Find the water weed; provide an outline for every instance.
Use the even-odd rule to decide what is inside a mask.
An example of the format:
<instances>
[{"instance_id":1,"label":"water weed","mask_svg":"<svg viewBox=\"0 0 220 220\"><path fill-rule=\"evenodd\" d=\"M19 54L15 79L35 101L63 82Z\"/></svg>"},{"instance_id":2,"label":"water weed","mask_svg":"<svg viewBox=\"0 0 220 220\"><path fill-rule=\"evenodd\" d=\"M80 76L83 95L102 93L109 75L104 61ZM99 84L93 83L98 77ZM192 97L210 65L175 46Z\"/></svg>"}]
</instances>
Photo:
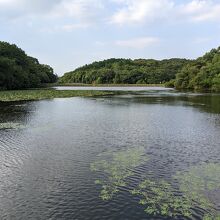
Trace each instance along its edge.
<instances>
[{"instance_id":1,"label":"water weed","mask_svg":"<svg viewBox=\"0 0 220 220\"><path fill-rule=\"evenodd\" d=\"M123 151L117 152L104 154L104 159L96 161L97 162L92 163L90 167L92 171L96 172L100 172L104 174L106 177L105 179L97 179L94 183L101 185L102 191L101 189L100 197L104 200L108 200L112 198L120 189L120 187L124 187L128 184L126 180L127 178L128 177L134 175L133 169L139 166L147 161L147 158L144 153L144 149L142 148L132 148L134 149L130 149Z\"/></svg>"},{"instance_id":2,"label":"water weed","mask_svg":"<svg viewBox=\"0 0 220 220\"><path fill-rule=\"evenodd\" d=\"M9 129L13 129L18 130L16 129L21 129L25 128L25 126L19 123L12 122L9 122L5 123L0 123L0 130Z\"/></svg>"},{"instance_id":3,"label":"water weed","mask_svg":"<svg viewBox=\"0 0 220 220\"><path fill-rule=\"evenodd\" d=\"M45 89L38 89L34 90L25 90L5 91L0 91L0 101L4 102L17 101L39 100L45 99L62 98L74 97L81 96L89 97L93 96L112 95L113 95L113 92L101 91L83 91L67 90L63 90Z\"/></svg>"},{"instance_id":4,"label":"water weed","mask_svg":"<svg viewBox=\"0 0 220 220\"><path fill-rule=\"evenodd\" d=\"M187 198L180 196L178 196L173 193L173 189L171 185L165 181L161 180L156 182L148 179L145 179L139 184L137 188L131 191L132 195L136 195L140 197L141 198L139 202L141 205L145 206L145 212L150 215L157 216L176 217L180 216L189 217L191 216L190 207L191 209L191 202Z\"/></svg>"},{"instance_id":5,"label":"water weed","mask_svg":"<svg viewBox=\"0 0 220 220\"><path fill-rule=\"evenodd\" d=\"M216 190L220 190L220 164L208 163L210 164L204 164L192 167L188 171L184 172L179 172L174 178L178 180L180 185L180 191L182 191L188 199L190 199L194 205L194 206L198 206L205 210L209 211L212 214L206 215L205 215L204 219L218 219L219 214L216 210L215 204L214 203L209 195L211 192L215 192Z\"/></svg>"}]
</instances>

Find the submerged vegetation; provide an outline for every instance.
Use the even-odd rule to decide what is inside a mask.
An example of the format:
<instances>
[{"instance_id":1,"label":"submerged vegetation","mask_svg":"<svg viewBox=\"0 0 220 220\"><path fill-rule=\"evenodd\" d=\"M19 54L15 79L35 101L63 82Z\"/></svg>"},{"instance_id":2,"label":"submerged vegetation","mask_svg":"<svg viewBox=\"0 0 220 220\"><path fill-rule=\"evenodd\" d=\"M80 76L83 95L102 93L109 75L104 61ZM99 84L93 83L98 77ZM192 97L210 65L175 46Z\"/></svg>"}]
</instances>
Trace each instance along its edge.
<instances>
[{"instance_id":1,"label":"submerged vegetation","mask_svg":"<svg viewBox=\"0 0 220 220\"><path fill-rule=\"evenodd\" d=\"M179 217L183 216L186 217L190 217L191 215L190 209L191 207L191 202L186 197L182 196L178 196L173 193L173 189L171 185L165 181L152 181L148 179L145 179L145 180L141 182L137 188L131 191L132 195L136 195L140 197L141 197L139 204L140 202L140 204L145 206L145 212L150 215L156 216L175 217Z\"/></svg>"},{"instance_id":2,"label":"submerged vegetation","mask_svg":"<svg viewBox=\"0 0 220 220\"><path fill-rule=\"evenodd\" d=\"M119 192L120 187L124 187L128 184L127 183L126 179L129 177L134 175L133 169L137 167L146 162L147 158L144 154L144 149L140 148L133 148L135 149L131 149L114 153L107 153L99 156L104 156L104 159L99 160L91 164L91 170L96 172L100 172L106 176L106 178L104 179L97 179L94 183L101 185L102 189L100 195L100 197L104 200L108 200L112 198L117 192Z\"/></svg>"},{"instance_id":3,"label":"submerged vegetation","mask_svg":"<svg viewBox=\"0 0 220 220\"><path fill-rule=\"evenodd\" d=\"M188 199L194 202L194 205L196 205L210 212L209 216L213 218L209 218L211 219L217 219L219 213L219 220L220 218L220 213L217 212L213 201L212 200L210 193L214 193L218 190L219 192L220 188L220 164L208 163L210 164L204 164L197 166L193 167L188 171L183 173L183 172L178 173L175 177L179 182L180 184L180 190L186 195Z\"/></svg>"},{"instance_id":4,"label":"submerged vegetation","mask_svg":"<svg viewBox=\"0 0 220 220\"><path fill-rule=\"evenodd\" d=\"M13 91L15 90L9 91L0 91L0 101L4 102L15 101L19 101L38 100L46 99L61 98L66 98L71 97L84 96L88 97L93 96L112 95L114 94L113 92L103 91L84 91L64 90L44 89L39 89L41 90L23 90Z\"/></svg>"},{"instance_id":5,"label":"submerged vegetation","mask_svg":"<svg viewBox=\"0 0 220 220\"><path fill-rule=\"evenodd\" d=\"M0 90L11 89L16 89L33 88L42 86L45 83L53 83L57 81L57 77L54 73L52 68L48 65L40 64L38 60L35 58L28 56L23 50L19 48L15 45L0 41Z\"/></svg>"},{"instance_id":6,"label":"submerged vegetation","mask_svg":"<svg viewBox=\"0 0 220 220\"><path fill-rule=\"evenodd\" d=\"M203 220L220 220L220 214L215 206L215 202L210 199L209 193L220 189L220 164L215 164L211 163L189 168L189 171L179 172L172 178L178 181L179 185L179 190L177 194L177 189L165 180L153 180L147 177L141 180L137 187L132 187L130 193L134 196L139 198L139 204L145 206L145 212L149 215L153 216L170 217L177 219L182 217L191 218L193 214L191 210L195 207L198 207L202 210L204 210L203 216ZM95 184L101 185L101 191L100 196L102 200L110 200L115 194L119 192L121 188L129 185L129 177L134 175L134 169L141 165L145 164L148 159L142 148L134 149L117 152L109 152L98 156L101 157L105 157L91 164L91 171L97 172L100 174L100 178L95 181Z\"/></svg>"}]
</instances>

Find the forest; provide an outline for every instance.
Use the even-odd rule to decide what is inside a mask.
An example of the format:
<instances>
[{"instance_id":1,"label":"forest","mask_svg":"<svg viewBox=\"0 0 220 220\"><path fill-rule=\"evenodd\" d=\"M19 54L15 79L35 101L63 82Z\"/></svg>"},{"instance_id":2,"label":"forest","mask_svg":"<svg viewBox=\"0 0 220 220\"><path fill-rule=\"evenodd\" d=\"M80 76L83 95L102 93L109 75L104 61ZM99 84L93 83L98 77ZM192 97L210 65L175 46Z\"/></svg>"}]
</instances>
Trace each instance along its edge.
<instances>
[{"instance_id":1,"label":"forest","mask_svg":"<svg viewBox=\"0 0 220 220\"><path fill-rule=\"evenodd\" d=\"M114 58L106 60L92 63L93 64L86 65L75 70L64 74L65 75L59 79L60 83L74 83L97 84L158 84L167 82L175 78L176 74L186 65L192 62L192 61L185 59L172 59L164 60L160 61L151 59L138 59L134 60L128 59L112 59Z\"/></svg>"},{"instance_id":2,"label":"forest","mask_svg":"<svg viewBox=\"0 0 220 220\"><path fill-rule=\"evenodd\" d=\"M216 49L213 49L209 52L190 63L189 63L183 67L181 71L177 74L176 78L173 82L169 83L178 89L184 89L205 90L220 91L220 47Z\"/></svg>"},{"instance_id":3,"label":"forest","mask_svg":"<svg viewBox=\"0 0 220 220\"><path fill-rule=\"evenodd\" d=\"M16 45L5 42L0 42L0 90L8 90L19 89L32 88L41 87L43 84L56 82L58 77L54 73L53 68L48 65L40 64L37 59L29 56L21 49L16 46Z\"/></svg>"},{"instance_id":4,"label":"forest","mask_svg":"<svg viewBox=\"0 0 220 220\"><path fill-rule=\"evenodd\" d=\"M97 62L80 67L73 71L66 73L58 79L60 84L65 83L102 84L164 84L169 87L174 87L178 89L206 90L215 91L220 91L220 47L219 47L194 60L173 58L171 59L160 60L148 59L137 59L133 60L129 59L116 59L114 58ZM42 64L35 58L29 56L21 49L15 45L0 41L0 90L10 90L42 87L44 84L57 82L58 76L54 73L53 68L48 65Z\"/></svg>"},{"instance_id":5,"label":"forest","mask_svg":"<svg viewBox=\"0 0 220 220\"><path fill-rule=\"evenodd\" d=\"M147 59L138 59L134 60L128 59L110 59L83 66L73 71L64 74L64 76L60 78L60 83L74 83L97 84L158 84L165 83L166 86L178 89L204 90L215 91L220 91L220 47L216 49L213 49L205 55L194 60L180 59L175 58L158 61L159 60Z\"/></svg>"}]
</instances>

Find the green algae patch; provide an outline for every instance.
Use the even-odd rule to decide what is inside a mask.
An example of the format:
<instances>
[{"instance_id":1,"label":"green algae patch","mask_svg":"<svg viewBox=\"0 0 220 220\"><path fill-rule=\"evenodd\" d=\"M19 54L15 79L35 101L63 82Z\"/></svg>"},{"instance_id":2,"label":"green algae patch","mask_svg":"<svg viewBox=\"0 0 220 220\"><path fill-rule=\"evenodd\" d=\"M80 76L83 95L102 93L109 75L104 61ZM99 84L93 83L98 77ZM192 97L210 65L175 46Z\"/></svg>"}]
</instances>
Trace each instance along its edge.
<instances>
[{"instance_id":1,"label":"green algae patch","mask_svg":"<svg viewBox=\"0 0 220 220\"><path fill-rule=\"evenodd\" d=\"M25 127L25 126L19 123L12 122L9 122L5 123L0 123L0 130L6 130L13 129L17 130L20 129L24 129Z\"/></svg>"},{"instance_id":2,"label":"green algae patch","mask_svg":"<svg viewBox=\"0 0 220 220\"><path fill-rule=\"evenodd\" d=\"M109 152L101 155L99 156L104 157L104 158L93 163L92 163L90 167L92 172L99 172L103 174L106 178L102 179L97 179L94 183L101 185L102 190L101 188L100 196L102 200L110 200L115 194L119 192L121 187L124 187L128 185L127 178L134 175L134 171L133 170L137 167L143 164L147 161L147 158L144 153L144 149L142 148L132 148L134 149L130 149L118 152Z\"/></svg>"},{"instance_id":3,"label":"green algae patch","mask_svg":"<svg viewBox=\"0 0 220 220\"><path fill-rule=\"evenodd\" d=\"M218 213L214 203L211 198L210 193L214 193L220 190L220 164L210 163L208 164L204 164L196 166L193 167L188 170L190 171L183 172L179 172L174 178L178 180L180 185L180 191L182 191L189 200L191 200L194 205L194 206L198 206L210 213L212 213L204 216L204 219L220 219L220 213Z\"/></svg>"},{"instance_id":4,"label":"green algae patch","mask_svg":"<svg viewBox=\"0 0 220 220\"><path fill-rule=\"evenodd\" d=\"M220 215L215 217L214 218L212 214L206 214L203 218L203 220L220 220Z\"/></svg>"},{"instance_id":5,"label":"green algae patch","mask_svg":"<svg viewBox=\"0 0 220 220\"><path fill-rule=\"evenodd\" d=\"M176 191L171 184L163 180L158 180L153 181L148 179L143 180L137 187L131 191L132 195L140 196L140 204L145 206L145 211L148 215L157 216L170 217L178 219L182 217L191 218L193 213L192 212L193 208L197 207L204 211L202 218L204 220L220 220L220 214L217 210L215 203L211 198L210 193L219 193L220 187L220 164L208 163L210 164L204 164L192 167L187 171L183 172L179 172L175 175L173 179L178 180L179 184L179 188L178 193L173 193Z\"/></svg>"},{"instance_id":6,"label":"green algae patch","mask_svg":"<svg viewBox=\"0 0 220 220\"><path fill-rule=\"evenodd\" d=\"M64 90L44 89L37 89L33 90L22 90L4 91L0 91L0 102L22 101L26 101L41 100L46 99L61 98L80 97L89 97L98 96L111 95L115 94L114 92L102 91L88 91Z\"/></svg>"},{"instance_id":7,"label":"green algae patch","mask_svg":"<svg viewBox=\"0 0 220 220\"><path fill-rule=\"evenodd\" d=\"M156 217L178 219L184 218L189 219L193 219L193 211L196 207L204 211L201 215L201 219L206 220L220 220L220 215L214 201L210 197L209 193L220 193L220 164L208 163L210 164L204 164L189 168L189 171L179 172L173 177L173 180L178 181L179 185L174 187L172 184L164 180L154 180L150 177L143 177L136 187L132 187L130 194L139 199L139 204L143 206L147 215ZM148 159L142 148L135 148L117 152L108 152L99 155L100 159L91 164L90 168L94 172L99 173L102 178L97 179L94 183L101 186L100 196L102 200L109 200L124 187L128 186L129 182L128 176L134 176L134 169L139 166L145 163Z\"/></svg>"},{"instance_id":8,"label":"green algae patch","mask_svg":"<svg viewBox=\"0 0 220 220\"><path fill-rule=\"evenodd\" d=\"M191 215L190 209L191 207L191 202L186 198L182 196L178 196L173 193L173 189L171 185L165 181L163 180L155 182L148 179L145 179L139 184L137 188L132 190L130 194L138 196L141 198L139 202L139 204L145 206L145 212L149 215L155 216L172 217L179 217L183 216L186 217L190 217Z\"/></svg>"}]
</instances>

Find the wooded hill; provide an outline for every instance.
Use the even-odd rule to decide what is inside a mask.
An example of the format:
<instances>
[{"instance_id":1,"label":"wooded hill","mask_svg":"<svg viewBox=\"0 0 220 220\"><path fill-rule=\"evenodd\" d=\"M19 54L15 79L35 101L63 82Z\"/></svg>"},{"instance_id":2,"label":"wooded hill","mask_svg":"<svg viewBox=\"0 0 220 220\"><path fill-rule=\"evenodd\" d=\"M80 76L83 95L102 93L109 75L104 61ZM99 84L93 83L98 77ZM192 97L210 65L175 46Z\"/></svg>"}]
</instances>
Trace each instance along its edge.
<instances>
[{"instance_id":1,"label":"wooded hill","mask_svg":"<svg viewBox=\"0 0 220 220\"><path fill-rule=\"evenodd\" d=\"M40 64L37 59L29 56L21 49L16 46L16 45L5 42L0 42L0 89L16 89L33 88L42 86L45 83L52 83L57 81L57 77L54 73L52 68L48 65Z\"/></svg>"},{"instance_id":2,"label":"wooded hill","mask_svg":"<svg viewBox=\"0 0 220 220\"><path fill-rule=\"evenodd\" d=\"M193 62L186 59L174 59L164 60L160 61L151 59L138 59L134 60L128 59L109 59L102 61L93 63L79 68L73 71L66 73L63 77L59 78L61 83L71 83L102 84L155 84L167 82L175 78L176 74L187 64Z\"/></svg>"},{"instance_id":3,"label":"wooded hill","mask_svg":"<svg viewBox=\"0 0 220 220\"><path fill-rule=\"evenodd\" d=\"M176 78L173 82L175 87L178 89L189 89L204 90L220 91L220 47L216 49L213 49L209 52L207 53L203 56L184 66L181 71L177 74Z\"/></svg>"}]
</instances>

